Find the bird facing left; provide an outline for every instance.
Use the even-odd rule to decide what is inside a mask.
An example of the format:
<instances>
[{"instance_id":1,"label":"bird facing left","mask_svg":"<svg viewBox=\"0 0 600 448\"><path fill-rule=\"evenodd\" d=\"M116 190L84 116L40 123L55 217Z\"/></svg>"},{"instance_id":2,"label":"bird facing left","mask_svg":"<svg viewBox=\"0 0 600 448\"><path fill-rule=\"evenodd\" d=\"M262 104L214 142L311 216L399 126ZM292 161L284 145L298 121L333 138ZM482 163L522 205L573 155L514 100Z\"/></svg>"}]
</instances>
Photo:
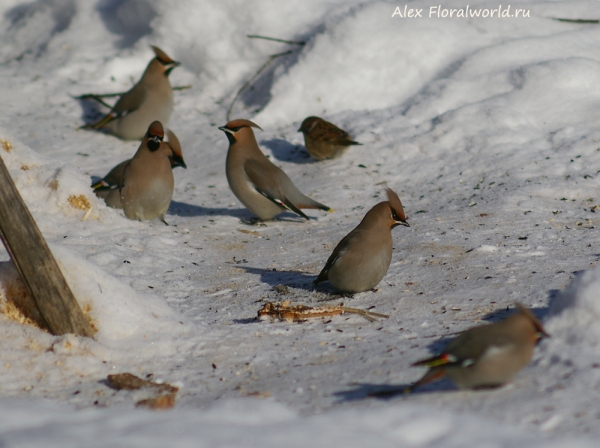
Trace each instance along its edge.
<instances>
[{"instance_id":1,"label":"bird facing left","mask_svg":"<svg viewBox=\"0 0 600 448\"><path fill-rule=\"evenodd\" d=\"M226 160L226 176L231 190L244 206L261 220L268 220L285 211L290 211L308 220L310 218L300 209L320 209L326 211L332 211L329 207L314 200L301 193L284 171L272 163L260 150L252 129L261 127L250 121L243 119L231 121L218 129L225 132L229 142L229 147Z\"/></svg>"}]
</instances>

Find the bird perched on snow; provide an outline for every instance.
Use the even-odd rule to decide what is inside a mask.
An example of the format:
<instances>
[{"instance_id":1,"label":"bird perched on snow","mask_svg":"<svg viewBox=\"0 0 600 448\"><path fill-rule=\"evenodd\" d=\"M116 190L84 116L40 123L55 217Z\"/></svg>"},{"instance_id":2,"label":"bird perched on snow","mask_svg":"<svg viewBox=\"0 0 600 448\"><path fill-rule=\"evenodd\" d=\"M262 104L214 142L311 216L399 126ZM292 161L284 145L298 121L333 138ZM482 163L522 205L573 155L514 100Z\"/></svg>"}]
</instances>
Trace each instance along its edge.
<instances>
[{"instance_id":1,"label":"bird perched on snow","mask_svg":"<svg viewBox=\"0 0 600 448\"><path fill-rule=\"evenodd\" d=\"M405 216L401 202L395 191L386 188L388 200L377 204L369 210L357 227L342 239L335 248L318 277L313 283L317 284L327 280L336 288L346 293L356 293L375 288L387 272L392 258L393 241L390 230L399 225L410 227Z\"/></svg>"},{"instance_id":2,"label":"bird perched on snow","mask_svg":"<svg viewBox=\"0 0 600 448\"><path fill-rule=\"evenodd\" d=\"M170 119L173 109L173 91L168 77L173 68L181 64L172 60L166 53L157 47L151 46L156 56L151 60L141 78L130 90L121 95L119 99L108 114L96 123L84 127L91 129L105 128L121 138L127 140L134 140L143 138L149 125L154 121L159 121L166 125Z\"/></svg>"},{"instance_id":3,"label":"bird perched on snow","mask_svg":"<svg viewBox=\"0 0 600 448\"><path fill-rule=\"evenodd\" d=\"M362 145L360 143L353 141L348 133L333 124L318 117L312 116L306 118L302 123L298 131L303 133L305 141L305 146L309 154L314 158L318 160L331 159L341 156L348 146L355 145Z\"/></svg>"},{"instance_id":4,"label":"bird perched on snow","mask_svg":"<svg viewBox=\"0 0 600 448\"><path fill-rule=\"evenodd\" d=\"M164 131L162 124L155 120L149 127L145 137L134 156L124 169L122 182L120 188L120 198L123 210L127 218L137 220L148 220L158 218L166 224L164 216L170 204L174 188L174 179L169 158L172 152L170 148L163 143Z\"/></svg>"},{"instance_id":5,"label":"bird perched on snow","mask_svg":"<svg viewBox=\"0 0 600 448\"><path fill-rule=\"evenodd\" d=\"M539 320L534 316L532 312L519 303L515 303L518 311L501 322L479 326L466 330L449 343L444 352L436 356L418 362L412 365L429 367L429 371L418 381L409 388L407 393L419 386L447 377L453 381L458 388L498 387L508 381L530 362L536 344L541 337L548 336Z\"/></svg>"},{"instance_id":6,"label":"bird perched on snow","mask_svg":"<svg viewBox=\"0 0 600 448\"><path fill-rule=\"evenodd\" d=\"M119 189L123 180L123 174L127 165L132 159L128 159L113 167L103 179L92 185L96 196L103 198L108 206L115 208L122 208L120 193ZM171 168L182 167L187 168L183 158L181 145L175 133L168 128L166 131L168 141L163 141L171 152L169 159Z\"/></svg>"},{"instance_id":7,"label":"bird perched on snow","mask_svg":"<svg viewBox=\"0 0 600 448\"><path fill-rule=\"evenodd\" d=\"M239 119L233 120L218 129L224 131L230 143L226 161L226 175L231 190L241 203L261 220L267 220L287 210L306 219L310 219L300 209L320 209L326 211L331 211L329 207L313 200L300 192L288 177L285 172L275 165L263 154L259 148L253 132L252 127L261 128L249 120Z\"/></svg>"}]
</instances>

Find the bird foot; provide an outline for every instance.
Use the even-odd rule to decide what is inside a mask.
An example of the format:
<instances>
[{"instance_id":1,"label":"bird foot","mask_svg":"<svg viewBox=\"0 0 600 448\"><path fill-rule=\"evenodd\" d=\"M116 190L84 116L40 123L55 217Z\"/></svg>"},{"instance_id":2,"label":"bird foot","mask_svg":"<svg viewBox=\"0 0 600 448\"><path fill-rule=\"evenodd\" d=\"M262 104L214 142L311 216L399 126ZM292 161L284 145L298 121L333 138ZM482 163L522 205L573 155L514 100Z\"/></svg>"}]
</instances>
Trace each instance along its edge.
<instances>
[{"instance_id":1,"label":"bird foot","mask_svg":"<svg viewBox=\"0 0 600 448\"><path fill-rule=\"evenodd\" d=\"M262 219L256 217L245 220L247 219L240 219L240 223L243 224L247 225L252 226L256 225L266 227L266 225Z\"/></svg>"}]
</instances>

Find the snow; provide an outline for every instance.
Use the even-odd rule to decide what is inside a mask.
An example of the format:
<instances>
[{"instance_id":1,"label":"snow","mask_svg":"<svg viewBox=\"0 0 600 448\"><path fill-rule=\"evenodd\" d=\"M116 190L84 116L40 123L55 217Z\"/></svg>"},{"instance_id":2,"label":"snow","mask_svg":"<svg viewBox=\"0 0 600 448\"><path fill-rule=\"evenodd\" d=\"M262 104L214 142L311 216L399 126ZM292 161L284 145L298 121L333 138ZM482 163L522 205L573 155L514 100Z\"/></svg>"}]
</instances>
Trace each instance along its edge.
<instances>
[{"instance_id":1,"label":"snow","mask_svg":"<svg viewBox=\"0 0 600 448\"><path fill-rule=\"evenodd\" d=\"M600 137L600 36L597 24L566 23L551 18L600 19L600 3L595 1L549 2L522 1L510 7L530 10L530 18L444 19L426 17L434 1L408 1L409 8L422 8L425 18L391 18L397 4L381 1L276 1L40 0L25 3L5 0L1 3L0 153L76 296L98 330L94 340L69 335L58 337L0 314L0 438L2 446L424 446L598 446L598 423L600 283L598 236ZM125 91L138 78L152 55L152 43L183 64L171 73L172 84L194 86L175 93L175 112L169 124L181 141L188 169L175 169L176 188L167 221L133 222L95 198L88 185L135 152L138 145L101 133L76 130L99 110L72 97L82 94ZM515 300L535 310L552 337L541 342L530 365L505 387L487 391L459 391L442 381L409 396L371 397L372 392L400 389L423 374L410 364L442 348L455 332L509 315L506 310ZM276 58L237 99L230 118L250 118L265 130L255 133L263 150L307 195L335 209L335 213L309 212L316 219L306 222L287 214L261 227L240 223L251 216L230 192L224 174L227 139L218 131L238 90L275 54L291 52ZM386 186L399 193L412 227L393 230L395 248L391 267L377 290L340 298L329 286L311 286L334 246L384 196ZM315 306L334 302L390 315L389 319L371 323L356 314L295 324L254 320L264 302L286 300ZM305 152L298 126L307 115L320 115L349 131L363 146L352 147L339 159L315 163ZM180 386L175 410L158 413L133 408L141 393L111 390L104 382L108 374L127 372ZM0 308L5 309L6 296L23 289L6 251L0 251ZM246 37L255 34L307 43L303 46ZM474 0L469 8L498 8L496 3ZM463 8L467 1L449 0L443 8Z\"/></svg>"}]
</instances>

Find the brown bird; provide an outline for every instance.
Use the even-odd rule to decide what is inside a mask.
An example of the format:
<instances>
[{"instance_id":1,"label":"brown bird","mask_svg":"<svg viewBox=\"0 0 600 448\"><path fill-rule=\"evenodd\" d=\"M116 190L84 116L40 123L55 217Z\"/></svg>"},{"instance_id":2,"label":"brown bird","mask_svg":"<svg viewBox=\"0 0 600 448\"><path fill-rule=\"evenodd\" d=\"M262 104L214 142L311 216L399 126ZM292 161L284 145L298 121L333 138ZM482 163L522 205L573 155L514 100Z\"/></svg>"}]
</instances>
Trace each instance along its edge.
<instances>
[{"instance_id":1,"label":"brown bird","mask_svg":"<svg viewBox=\"0 0 600 448\"><path fill-rule=\"evenodd\" d=\"M336 288L346 293L356 293L375 288L386 274L391 262L393 243L390 230L399 225L410 227L405 216L400 199L394 191L386 188L388 201L380 202L367 212L360 224L340 241L333 251L314 283L317 284L327 280Z\"/></svg>"},{"instance_id":2,"label":"brown bird","mask_svg":"<svg viewBox=\"0 0 600 448\"><path fill-rule=\"evenodd\" d=\"M298 131L303 133L305 141L305 146L309 154L314 158L318 160L331 159L341 156L348 146L355 145L362 145L360 143L353 141L348 133L333 124L318 117L312 116L305 119L302 123Z\"/></svg>"},{"instance_id":3,"label":"brown bird","mask_svg":"<svg viewBox=\"0 0 600 448\"><path fill-rule=\"evenodd\" d=\"M157 47L151 46L156 56L151 60L141 78L130 90L121 95L119 99L108 114L96 123L84 127L90 129L106 128L119 137L126 140L135 140L143 138L149 125L156 120L166 125L170 119L173 109L173 92L168 77L173 68L181 64L172 60L166 53Z\"/></svg>"},{"instance_id":4,"label":"brown bird","mask_svg":"<svg viewBox=\"0 0 600 448\"><path fill-rule=\"evenodd\" d=\"M128 159L113 167L105 177L91 186L98 197L103 198L108 206L115 208L121 209L122 207L119 189L123 180L123 174L127 165L132 159ZM169 140L163 142L171 151L169 158L171 168L182 167L187 168L183 158L181 145L175 133L171 130L167 128L166 133Z\"/></svg>"},{"instance_id":5,"label":"brown bird","mask_svg":"<svg viewBox=\"0 0 600 448\"><path fill-rule=\"evenodd\" d=\"M164 135L164 130L161 122L155 121L150 126L144 139L135 155L126 166L123 173L123 180L120 187L120 199L126 217L130 219L147 220L158 218L166 225L165 216L171 201L174 188L174 179L169 158L172 151L163 141Z\"/></svg>"},{"instance_id":6,"label":"brown bird","mask_svg":"<svg viewBox=\"0 0 600 448\"><path fill-rule=\"evenodd\" d=\"M271 162L260 150L251 127L261 128L250 120L239 119L231 121L219 129L225 132L230 144L226 161L226 175L231 190L241 203L261 220L267 220L287 210L306 219L310 219L300 209L320 209L326 211L331 211L329 207L313 200L300 192L288 177L285 172Z\"/></svg>"},{"instance_id":7,"label":"brown bird","mask_svg":"<svg viewBox=\"0 0 600 448\"><path fill-rule=\"evenodd\" d=\"M444 352L436 356L414 363L413 366L429 367L429 371L406 391L410 392L415 388L448 376L458 388L497 387L509 381L530 362L536 344L541 337L548 336L541 323L532 312L519 303L515 303L517 312L500 322L475 327L462 332L448 344Z\"/></svg>"}]
</instances>

